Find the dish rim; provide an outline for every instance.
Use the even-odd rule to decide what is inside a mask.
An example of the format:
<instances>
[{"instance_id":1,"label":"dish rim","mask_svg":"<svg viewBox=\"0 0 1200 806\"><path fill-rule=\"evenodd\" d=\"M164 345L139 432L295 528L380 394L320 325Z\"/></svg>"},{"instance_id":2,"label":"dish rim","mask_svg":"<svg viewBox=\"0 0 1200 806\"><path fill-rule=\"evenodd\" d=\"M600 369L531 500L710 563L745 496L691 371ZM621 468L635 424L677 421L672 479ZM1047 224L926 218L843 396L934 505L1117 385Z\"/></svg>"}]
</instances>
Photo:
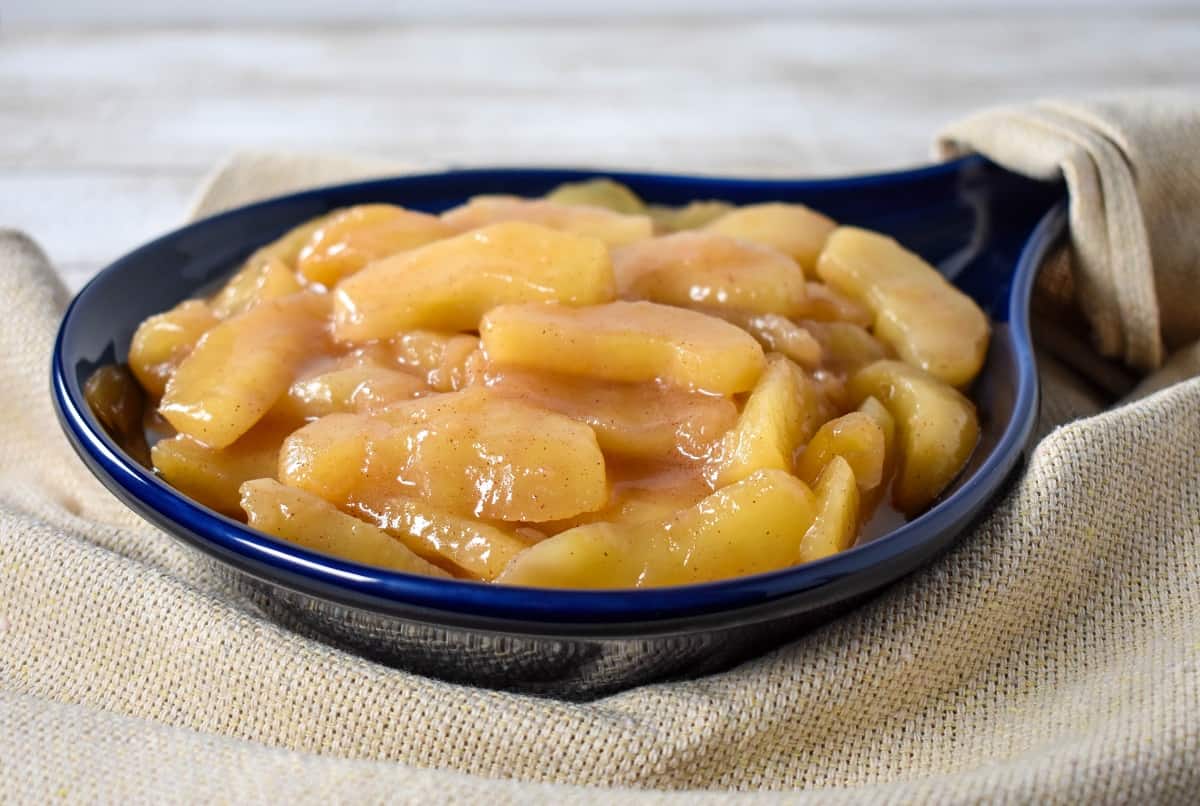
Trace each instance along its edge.
<instances>
[{"instance_id":1,"label":"dish rim","mask_svg":"<svg viewBox=\"0 0 1200 806\"><path fill-rule=\"evenodd\" d=\"M216 219L246 215L270 205L343 191L368 193L371 185L420 178L576 170L526 168L472 169L411 174L322 186L241 206L179 227L126 254L101 270L75 295L62 318L55 341L51 370L52 396L62 428L91 471L123 501L173 536L261 580L339 603L439 623L512 630L516 633L565 634L587 631L643 633L656 630L683 631L680 621L757 620L774 602L804 596L807 609L840 599L831 589L922 548L978 510L998 491L1028 442L1037 416L1038 383L1028 318L1033 281L1042 259L1063 231L1066 210L1060 201L1044 214L1025 242L1013 271L1007 313L1018 380L1012 416L988 457L954 493L893 531L828 558L766 573L676 587L620 590L556 590L430 578L367 566L311 551L257 531L185 497L126 455L108 436L85 404L80 385L64 361L65 341L76 311L89 304L100 282L140 255ZM907 170L823 179L755 179L583 169L586 174L747 187L778 186L817 192L825 188L867 187L963 170L980 157L968 157Z\"/></svg>"}]
</instances>

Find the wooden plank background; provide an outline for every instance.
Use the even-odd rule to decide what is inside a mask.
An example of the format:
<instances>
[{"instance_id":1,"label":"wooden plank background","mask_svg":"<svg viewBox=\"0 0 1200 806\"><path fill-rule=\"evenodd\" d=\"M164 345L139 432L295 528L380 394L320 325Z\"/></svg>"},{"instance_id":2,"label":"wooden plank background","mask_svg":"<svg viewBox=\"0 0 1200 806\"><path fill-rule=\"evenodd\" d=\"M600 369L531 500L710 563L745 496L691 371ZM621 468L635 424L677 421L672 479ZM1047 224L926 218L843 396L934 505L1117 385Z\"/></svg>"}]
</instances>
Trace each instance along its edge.
<instances>
[{"instance_id":1,"label":"wooden plank background","mask_svg":"<svg viewBox=\"0 0 1200 806\"><path fill-rule=\"evenodd\" d=\"M100 266L179 221L197 184L218 160L239 149L364 153L429 165L546 164L782 175L825 175L902 166L924 161L938 126L981 106L1036 98L1154 87L1200 86L1200 9L1141 11L1114 9L1054 15L1022 12L822 15L576 20L475 21L433 20L407 23L233 27L0 26L0 225L24 229L40 241L74 287Z\"/></svg>"}]
</instances>

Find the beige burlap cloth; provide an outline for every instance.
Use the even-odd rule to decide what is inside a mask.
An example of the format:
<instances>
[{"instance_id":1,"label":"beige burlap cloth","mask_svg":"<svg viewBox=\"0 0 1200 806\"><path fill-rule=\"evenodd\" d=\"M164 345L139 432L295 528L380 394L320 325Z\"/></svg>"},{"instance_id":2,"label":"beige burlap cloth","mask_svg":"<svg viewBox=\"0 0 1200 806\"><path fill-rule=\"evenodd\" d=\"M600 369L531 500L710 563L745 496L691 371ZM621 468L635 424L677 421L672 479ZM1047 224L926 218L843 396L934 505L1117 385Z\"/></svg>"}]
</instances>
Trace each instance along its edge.
<instances>
[{"instance_id":1,"label":"beige burlap cloth","mask_svg":"<svg viewBox=\"0 0 1200 806\"><path fill-rule=\"evenodd\" d=\"M1039 443L1022 478L981 525L947 555L861 609L763 657L711 678L643 687L587 704L569 704L451 685L376 665L282 630L230 598L192 553L127 512L88 475L59 434L47 396L48 355L65 294L36 246L16 234L0 235L0 297L8 307L0 341L4 427L0 464L0 800L269 801L307 800L552 802L609 801L617 794L646 802L702 802L730 795L662 790L751 790L735 797L818 801L952 802L1007 798L1055 802L1185 802L1200 790L1200 380L1187 380L1103 413L1088 384L1048 358L1041 361L1045 398ZM950 130L946 142L975 143L1016 167L1047 174L1049 162L1072 166L1077 277L1085 310L1097 327L1100 347L1147 367L1200 324L1196 106L1049 107L995 112ZM304 184L385 169L338 160L236 159L209 184L197 206L203 212ZM1195 372L1186 351L1166 371L1177 381Z\"/></svg>"}]
</instances>

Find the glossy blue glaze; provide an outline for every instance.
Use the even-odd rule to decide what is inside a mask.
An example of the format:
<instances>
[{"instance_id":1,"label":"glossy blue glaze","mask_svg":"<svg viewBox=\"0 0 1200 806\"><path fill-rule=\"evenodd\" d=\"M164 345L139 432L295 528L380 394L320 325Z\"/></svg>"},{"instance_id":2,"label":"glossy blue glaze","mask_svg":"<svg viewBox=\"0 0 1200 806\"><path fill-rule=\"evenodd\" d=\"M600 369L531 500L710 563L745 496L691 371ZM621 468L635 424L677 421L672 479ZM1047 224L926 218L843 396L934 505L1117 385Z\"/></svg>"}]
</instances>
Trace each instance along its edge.
<instances>
[{"instance_id":1,"label":"glossy blue glaze","mask_svg":"<svg viewBox=\"0 0 1200 806\"><path fill-rule=\"evenodd\" d=\"M756 625L755 646L770 644L773 622L808 623L827 617L831 607L862 596L915 569L946 547L1000 490L1022 456L1037 415L1037 382L1028 328L1028 303L1037 263L1063 230L1064 213L1059 186L1028 181L974 157L900 173L820 181L750 180L589 171L514 169L457 171L340 185L269 200L197 222L140 248L103 270L79 293L66 312L55 347L52 370L54 398L65 433L89 467L115 494L155 524L245 576L237 579L261 604L275 598L301 608L327 606L343 620L304 627L398 664L423 652L438 663L460 663L431 647L451 635L501 635L531 642L530 658L554 645L576 660L607 643L627 642L622 652L656 652L656 637L722 655L712 637ZM82 396L82 382L99 365L123 360L136 324L218 280L255 249L304 220L337 207L366 202L387 202L430 211L442 210L478 193L542 194L558 184L600 174L617 178L651 203L672 204L713 197L741 204L769 200L802 201L842 221L889 233L933 263L980 303L996 324L986 367L972 392L982 412L984 439L955 487L927 512L887 535L825 560L773 573L686 587L613 592L547 591L432 579L379 570L321 555L263 535L184 498L116 447L90 412ZM407 664L459 679L580 696L651 678L662 668L634 661L624 671L608 669L595 685L565 672L562 681L526 686L520 678L530 670L477 675L436 665ZM434 629L439 638L398 638L388 646L344 627L356 619L412 630Z\"/></svg>"}]
</instances>

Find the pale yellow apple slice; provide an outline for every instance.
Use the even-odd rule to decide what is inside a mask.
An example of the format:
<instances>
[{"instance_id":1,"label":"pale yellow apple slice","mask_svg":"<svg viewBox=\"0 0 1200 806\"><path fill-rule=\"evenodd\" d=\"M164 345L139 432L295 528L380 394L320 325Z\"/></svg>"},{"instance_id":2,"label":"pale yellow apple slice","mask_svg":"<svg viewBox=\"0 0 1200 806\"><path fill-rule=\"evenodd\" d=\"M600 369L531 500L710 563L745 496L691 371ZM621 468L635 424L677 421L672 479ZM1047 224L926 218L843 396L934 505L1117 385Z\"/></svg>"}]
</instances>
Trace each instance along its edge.
<instances>
[{"instance_id":1,"label":"pale yellow apple slice","mask_svg":"<svg viewBox=\"0 0 1200 806\"><path fill-rule=\"evenodd\" d=\"M708 224L707 230L763 244L791 256L808 275L813 274L819 254L827 238L837 225L833 220L803 205L773 202L738 207Z\"/></svg>"},{"instance_id":2,"label":"pale yellow apple slice","mask_svg":"<svg viewBox=\"0 0 1200 806\"><path fill-rule=\"evenodd\" d=\"M259 421L287 389L306 360L321 349L326 340L326 299L309 292L265 301L207 331L196 346L179 365L167 385L158 411L176 430L215 448L227 447Z\"/></svg>"},{"instance_id":3,"label":"pale yellow apple slice","mask_svg":"<svg viewBox=\"0 0 1200 806\"><path fill-rule=\"evenodd\" d=\"M501 395L515 398L560 413L591 426L602 449L608 454L642 460L673 462L696 460L706 456L714 443L732 427L738 416L736 407L729 398L700 394L649 384L616 384L584 378L509 368L490 373L487 382L489 387Z\"/></svg>"},{"instance_id":4,"label":"pale yellow apple slice","mask_svg":"<svg viewBox=\"0 0 1200 806\"><path fill-rule=\"evenodd\" d=\"M245 481L276 476L280 445L291 429L286 422L272 419L260 422L231 445L219 449L209 447L184 434L158 441L151 450L151 460L156 471L165 481L188 497L223 514L235 517L242 516L239 489Z\"/></svg>"},{"instance_id":5,"label":"pale yellow apple slice","mask_svg":"<svg viewBox=\"0 0 1200 806\"><path fill-rule=\"evenodd\" d=\"M718 491L666 520L629 524L596 523L579 526L537 543L517 556L497 581L505 584L560 588L627 588L689 584L770 571L796 564L801 540L816 515L818 501L808 486L784 471L764 470Z\"/></svg>"},{"instance_id":6,"label":"pale yellow apple slice","mask_svg":"<svg viewBox=\"0 0 1200 806\"><path fill-rule=\"evenodd\" d=\"M356 205L337 211L322 222L300 252L297 259L297 269L306 279L331 287L343 278L357 272L373 261L455 235L457 231L443 222L436 216L387 204Z\"/></svg>"},{"instance_id":7,"label":"pale yellow apple slice","mask_svg":"<svg viewBox=\"0 0 1200 806\"><path fill-rule=\"evenodd\" d=\"M378 366L362 365L338 368L296 381L289 388L285 396L277 404L276 411L282 416L295 421L313 420L337 412L367 412L431 391L422 379L410 373Z\"/></svg>"},{"instance_id":8,"label":"pale yellow apple slice","mask_svg":"<svg viewBox=\"0 0 1200 806\"><path fill-rule=\"evenodd\" d=\"M408 330L431 329L455 331L476 329L483 314L499 304L526 302L559 302L569 305L592 305L610 300L615 296L611 262L605 244L596 238L553 230L540 225L513 221L484 228L382 259L339 283L335 293L334 336L342 341L358 341L391 337Z\"/></svg>"},{"instance_id":9,"label":"pale yellow apple slice","mask_svg":"<svg viewBox=\"0 0 1200 806\"><path fill-rule=\"evenodd\" d=\"M348 511L377 526L420 557L459 569L464 576L481 581L490 581L500 574L512 559L527 547L526 543L506 528L453 513L423 500L396 496L373 499L354 499L347 505Z\"/></svg>"},{"instance_id":10,"label":"pale yellow apple slice","mask_svg":"<svg viewBox=\"0 0 1200 806\"><path fill-rule=\"evenodd\" d=\"M545 196L546 200L560 205L579 205L604 208L617 213L632 215L640 215L645 213L646 207L640 198L626 185L607 178L596 178L589 180L562 184Z\"/></svg>"},{"instance_id":11,"label":"pale yellow apple slice","mask_svg":"<svg viewBox=\"0 0 1200 806\"><path fill-rule=\"evenodd\" d=\"M816 516L800 542L799 553L800 562L808 562L836 554L852 546L857 536L860 520L860 493L854 472L848 462L840 456L834 455L821 472L814 490L818 500L818 510Z\"/></svg>"},{"instance_id":12,"label":"pale yellow apple slice","mask_svg":"<svg viewBox=\"0 0 1200 806\"><path fill-rule=\"evenodd\" d=\"M796 475L811 485L817 483L818 477L834 457L841 457L850 464L861 490L871 490L882 482L886 448L885 433L877 420L866 413L855 411L827 421L815 433L798 458L796 464Z\"/></svg>"},{"instance_id":13,"label":"pale yellow apple slice","mask_svg":"<svg viewBox=\"0 0 1200 806\"><path fill-rule=\"evenodd\" d=\"M880 503L887 495L896 470L897 458L896 426L895 419L884 405L874 396L864 399L857 410L872 418L880 428L884 438L884 453L882 469L881 483L872 489L863 492L860 508L862 512L862 518L865 522L877 508Z\"/></svg>"},{"instance_id":14,"label":"pale yellow apple slice","mask_svg":"<svg viewBox=\"0 0 1200 806\"><path fill-rule=\"evenodd\" d=\"M447 578L449 574L416 555L401 542L375 526L342 512L324 500L304 491L285 486L271 479L257 479L241 485L241 506L246 513L251 527L312 550L333 555L358 563L427 576Z\"/></svg>"},{"instance_id":15,"label":"pale yellow apple slice","mask_svg":"<svg viewBox=\"0 0 1200 806\"><path fill-rule=\"evenodd\" d=\"M456 391L468 385L472 379L472 357L481 345L477 337L465 334L418 330L401 334L390 340L396 361L402 366L423 376L428 385L439 392Z\"/></svg>"},{"instance_id":16,"label":"pale yellow apple slice","mask_svg":"<svg viewBox=\"0 0 1200 806\"><path fill-rule=\"evenodd\" d=\"M897 467L893 490L893 502L897 508L911 517L926 508L953 480L966 464L979 439L979 424L974 405L958 391L929 374L902 362L885 360L870 365L858 371L851 380L849 387L852 396L857 402L873 396L883 403L895 419L897 450Z\"/></svg>"},{"instance_id":17,"label":"pale yellow apple slice","mask_svg":"<svg viewBox=\"0 0 1200 806\"><path fill-rule=\"evenodd\" d=\"M956 288L919 256L903 247L892 238L863 229L841 227L831 235L819 259L818 272L823 280L839 291L867 305L874 313L874 334L894 349L899 357L955 387L963 388L974 379L983 365L989 338L989 325L986 316L971 298Z\"/></svg>"},{"instance_id":18,"label":"pale yellow apple slice","mask_svg":"<svg viewBox=\"0 0 1200 806\"><path fill-rule=\"evenodd\" d=\"M801 312L806 289L803 273L787 255L762 245L707 231L688 231L645 240L614 250L613 261L618 293L624 299L641 299L689 308L720 308L762 314L794 315Z\"/></svg>"},{"instance_id":19,"label":"pale yellow apple slice","mask_svg":"<svg viewBox=\"0 0 1200 806\"><path fill-rule=\"evenodd\" d=\"M689 310L647 302L616 302L579 309L560 305L510 305L494 308L484 318L479 329L484 348L493 365L522 367L628 383L659 381L672 385L719 394L733 394L751 389L766 365L761 347L748 333L720 319Z\"/></svg>"},{"instance_id":20,"label":"pale yellow apple slice","mask_svg":"<svg viewBox=\"0 0 1200 806\"><path fill-rule=\"evenodd\" d=\"M458 514L505 521L539 522L560 519L603 507L608 497L605 461L591 428L557 413L501 397L483 388L474 388L400 403L374 415L329 415L298 430L285 441L280 457L280 480L342 505L353 499L378 500L397 495L419 498Z\"/></svg>"},{"instance_id":21,"label":"pale yellow apple slice","mask_svg":"<svg viewBox=\"0 0 1200 806\"><path fill-rule=\"evenodd\" d=\"M522 221L537 224L557 230L596 238L611 246L618 246L649 237L653 234L653 224L647 216L622 214L602 207L559 203L543 199L532 199L503 195L482 195L473 198L465 204L442 213L442 220L451 227L461 232L507 221Z\"/></svg>"},{"instance_id":22,"label":"pale yellow apple slice","mask_svg":"<svg viewBox=\"0 0 1200 806\"><path fill-rule=\"evenodd\" d=\"M768 357L767 367L747 400L735 426L724 435L710 462L709 477L717 488L742 480L759 470L772 469L791 471L794 451L810 436L815 401L804 373L784 356L773 354Z\"/></svg>"},{"instance_id":23,"label":"pale yellow apple slice","mask_svg":"<svg viewBox=\"0 0 1200 806\"><path fill-rule=\"evenodd\" d=\"M166 312L148 317L139 325L131 341L128 359L130 369L144 389L155 398L161 397L172 374L204 334L220 321L202 300L187 300Z\"/></svg>"}]
</instances>

